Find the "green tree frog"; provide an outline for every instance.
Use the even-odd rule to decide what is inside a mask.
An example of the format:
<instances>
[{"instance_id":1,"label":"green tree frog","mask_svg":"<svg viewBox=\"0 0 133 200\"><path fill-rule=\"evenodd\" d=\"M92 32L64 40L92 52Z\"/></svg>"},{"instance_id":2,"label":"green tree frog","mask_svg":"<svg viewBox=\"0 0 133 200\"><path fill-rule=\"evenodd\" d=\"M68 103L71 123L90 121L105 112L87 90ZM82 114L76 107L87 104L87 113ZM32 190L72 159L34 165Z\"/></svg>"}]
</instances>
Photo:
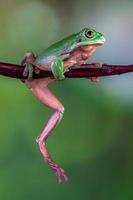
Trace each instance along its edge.
<instances>
[{"instance_id":1,"label":"green tree frog","mask_svg":"<svg viewBox=\"0 0 133 200\"><path fill-rule=\"evenodd\" d=\"M64 171L51 157L47 149L46 145L46 141L51 132L54 130L61 120L64 112L64 107L62 104L54 95L48 88L49 84L59 80L63 80L65 77L64 73L72 67L83 64L87 63L88 59L90 58L97 48L105 42L105 38L104 35L91 28L84 28L77 33L73 34L58 42L52 45L45 50L40 55L36 56L31 52L26 53L22 61L22 63L25 67L23 75L29 77L25 82L27 86L32 92L40 101L43 104L53 109L54 111L53 115L52 115L36 140L43 158L47 163L50 168L54 171L60 184L63 177L66 182L68 178ZM33 79L32 76L32 68L33 64L37 70L51 70L55 78L51 78Z\"/></svg>"}]
</instances>

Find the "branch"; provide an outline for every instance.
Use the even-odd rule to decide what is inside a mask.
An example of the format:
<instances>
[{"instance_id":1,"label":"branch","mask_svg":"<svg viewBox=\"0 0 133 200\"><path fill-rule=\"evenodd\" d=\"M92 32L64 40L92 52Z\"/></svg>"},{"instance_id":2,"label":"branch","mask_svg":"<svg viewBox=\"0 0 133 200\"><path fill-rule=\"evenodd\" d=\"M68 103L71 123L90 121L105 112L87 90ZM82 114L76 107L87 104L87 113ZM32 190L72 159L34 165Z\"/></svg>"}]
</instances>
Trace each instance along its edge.
<instances>
[{"instance_id":1,"label":"branch","mask_svg":"<svg viewBox=\"0 0 133 200\"><path fill-rule=\"evenodd\" d=\"M78 66L75 67L70 69L69 71L65 73L65 76L68 78L76 78L93 77L106 76L115 75L119 75L124 73L133 72L133 64L131 65L113 65L103 64L102 67L96 67L96 64L94 63L90 64L86 64ZM23 77L23 74L24 66L20 65L13 64L7 63L0 63L0 75L2 75L14 78L23 79L27 79L27 77ZM33 77L34 78L53 77L53 75L51 71L44 71L42 70L36 71L36 68L34 68Z\"/></svg>"}]
</instances>

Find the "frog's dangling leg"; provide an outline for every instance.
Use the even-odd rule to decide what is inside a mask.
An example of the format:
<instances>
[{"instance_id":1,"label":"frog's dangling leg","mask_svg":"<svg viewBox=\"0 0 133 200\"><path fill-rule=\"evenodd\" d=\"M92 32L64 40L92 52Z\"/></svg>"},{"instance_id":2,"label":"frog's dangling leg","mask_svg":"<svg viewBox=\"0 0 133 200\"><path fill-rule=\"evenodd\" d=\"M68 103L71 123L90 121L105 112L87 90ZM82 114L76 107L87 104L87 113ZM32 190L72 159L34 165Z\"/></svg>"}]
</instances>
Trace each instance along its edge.
<instances>
[{"instance_id":1,"label":"frog's dangling leg","mask_svg":"<svg viewBox=\"0 0 133 200\"><path fill-rule=\"evenodd\" d=\"M53 61L51 65L51 69L53 74L56 79L61 80L65 79L64 72L65 72L64 65L64 64L61 58L57 58L57 59Z\"/></svg>"},{"instance_id":2,"label":"frog's dangling leg","mask_svg":"<svg viewBox=\"0 0 133 200\"><path fill-rule=\"evenodd\" d=\"M31 79L33 76L33 64L36 58L36 56L31 52L27 52L24 56L21 62L22 63L20 64L25 66L23 73L23 76L26 77L28 76L28 79Z\"/></svg>"},{"instance_id":3,"label":"frog's dangling leg","mask_svg":"<svg viewBox=\"0 0 133 200\"><path fill-rule=\"evenodd\" d=\"M46 78L45 79L41 79L27 80L25 82L28 88L30 88L33 93L38 99L40 102L55 110L53 114L49 120L48 121L46 125L43 129L41 133L38 137L36 141L37 141L39 148L43 158L47 163L50 168L54 171L58 179L58 183L62 183L61 182L63 177L66 182L68 179L68 178L65 174L65 172L59 165L55 163L55 161L51 158L46 146L46 141L48 137L55 128L59 123L62 118L64 112L64 108L62 104L59 101L51 92L48 88L48 84L52 83L56 79Z\"/></svg>"}]
</instances>

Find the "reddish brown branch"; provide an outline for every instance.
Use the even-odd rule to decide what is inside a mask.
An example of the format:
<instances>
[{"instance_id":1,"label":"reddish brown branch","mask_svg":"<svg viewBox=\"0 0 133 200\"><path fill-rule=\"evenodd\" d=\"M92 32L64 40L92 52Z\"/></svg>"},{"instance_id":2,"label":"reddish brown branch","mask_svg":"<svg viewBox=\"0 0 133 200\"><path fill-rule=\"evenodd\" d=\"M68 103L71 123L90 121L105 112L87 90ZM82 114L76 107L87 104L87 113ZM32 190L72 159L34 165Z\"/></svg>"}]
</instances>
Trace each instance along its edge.
<instances>
[{"instance_id":1,"label":"reddish brown branch","mask_svg":"<svg viewBox=\"0 0 133 200\"><path fill-rule=\"evenodd\" d=\"M65 75L66 77L71 78L76 78L93 77L102 76L117 75L130 72L133 72L133 65L113 65L103 64L101 68L95 66L97 65L93 63L94 64L87 64L78 66L74 68L71 68L70 71L66 72ZM5 63L0 63L0 75L2 75L14 78L24 79L23 74L24 67L20 65ZM48 77L52 77L53 75L51 71L43 71L41 70L39 74L36 74L34 69L34 72L33 77L36 78Z\"/></svg>"}]
</instances>

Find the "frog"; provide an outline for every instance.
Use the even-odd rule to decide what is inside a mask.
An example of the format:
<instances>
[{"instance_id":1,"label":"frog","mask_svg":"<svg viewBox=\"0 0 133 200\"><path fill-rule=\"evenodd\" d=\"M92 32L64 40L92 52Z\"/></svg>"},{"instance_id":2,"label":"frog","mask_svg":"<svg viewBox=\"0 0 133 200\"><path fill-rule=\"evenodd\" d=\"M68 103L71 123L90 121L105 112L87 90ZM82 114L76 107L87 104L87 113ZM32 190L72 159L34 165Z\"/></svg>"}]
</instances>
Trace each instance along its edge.
<instances>
[{"instance_id":1,"label":"frog","mask_svg":"<svg viewBox=\"0 0 133 200\"><path fill-rule=\"evenodd\" d=\"M26 85L31 91L36 98L44 105L54 110L53 114L51 116L39 135L36 140L40 151L43 158L46 162L49 167L53 170L57 177L58 183L62 183L63 178L66 183L69 179L66 174L64 169L53 160L50 154L46 145L46 141L49 136L53 131L59 124L63 116L64 112L64 107L62 103L58 99L51 91L48 86L52 83L60 81L65 80L65 73L73 68L87 63L90 58L99 46L103 45L106 41L105 36L101 33L90 27L86 28L82 28L79 32L72 34L57 42L47 48L41 53L37 56L32 52L27 52L22 59L21 63L24 67L23 76L28 78L24 81ZM36 79L33 78L33 67L35 67L35 72L38 73L42 70L47 71L52 71L53 77L42 78Z\"/></svg>"}]
</instances>

